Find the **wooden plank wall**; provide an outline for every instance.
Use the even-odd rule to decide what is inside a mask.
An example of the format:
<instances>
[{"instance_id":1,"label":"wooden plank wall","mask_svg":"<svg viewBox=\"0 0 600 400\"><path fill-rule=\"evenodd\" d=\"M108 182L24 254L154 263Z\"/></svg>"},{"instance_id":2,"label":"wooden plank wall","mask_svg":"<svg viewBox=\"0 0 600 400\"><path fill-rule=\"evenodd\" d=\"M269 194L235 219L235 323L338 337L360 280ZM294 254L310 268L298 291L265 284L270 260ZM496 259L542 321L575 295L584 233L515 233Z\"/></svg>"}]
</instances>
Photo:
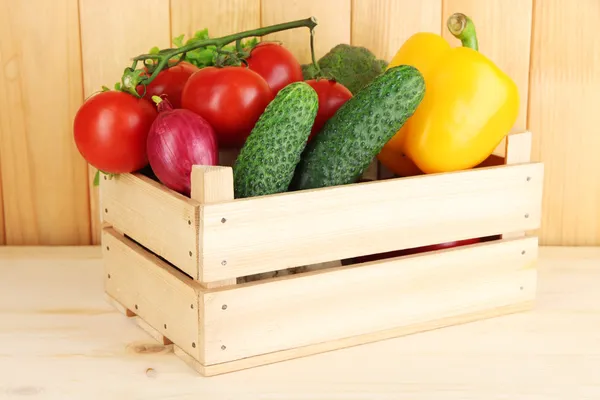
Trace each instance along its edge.
<instances>
[{"instance_id":1,"label":"wooden plank wall","mask_svg":"<svg viewBox=\"0 0 600 400\"><path fill-rule=\"evenodd\" d=\"M595 157L595 149L600 148L600 114L596 109L600 99L600 42L593 30L600 22L600 2L596 0L442 0L204 0L102 0L34 0L22 1L0 0L0 126L0 244L86 244L99 242L98 194L91 184L94 173L79 156L72 139L72 119L82 101L105 85L112 86L119 78L130 58L155 46L169 47L171 38L184 32L188 36L205 27L215 36L314 15L320 21L316 33L316 52L318 57L340 42L367 46L381 58L390 59L406 38L418 30L442 33L454 46L459 44L446 30L445 19L454 12L460 11L472 16L477 26L481 52L491 58L517 82L521 96L521 113L512 131L532 130L534 138L533 158L546 164L543 223L541 243L556 245L600 245L600 162ZM269 35L267 40L281 40L304 63L310 60L308 30L296 30Z\"/></svg>"}]
</instances>

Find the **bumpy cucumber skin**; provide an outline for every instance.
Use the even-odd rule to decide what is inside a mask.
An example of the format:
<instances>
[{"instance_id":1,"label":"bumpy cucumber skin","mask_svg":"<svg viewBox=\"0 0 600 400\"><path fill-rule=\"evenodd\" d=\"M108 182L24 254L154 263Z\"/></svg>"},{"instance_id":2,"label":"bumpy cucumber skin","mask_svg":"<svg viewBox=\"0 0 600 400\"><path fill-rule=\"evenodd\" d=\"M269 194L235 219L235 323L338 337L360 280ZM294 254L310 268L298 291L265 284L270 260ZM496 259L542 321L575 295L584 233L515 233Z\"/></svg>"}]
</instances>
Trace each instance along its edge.
<instances>
[{"instance_id":1,"label":"bumpy cucumber skin","mask_svg":"<svg viewBox=\"0 0 600 400\"><path fill-rule=\"evenodd\" d=\"M233 167L234 181L234 198L244 198L279 193L287 191L308 139L315 119L318 107L318 97L314 89L304 82L294 82L283 88L269 104L259 119L245 143Z\"/></svg>"},{"instance_id":2,"label":"bumpy cucumber skin","mask_svg":"<svg viewBox=\"0 0 600 400\"><path fill-rule=\"evenodd\" d=\"M425 92L425 82L420 72L412 66L402 65L390 69L375 79L340 107L334 116L328 120L322 129L306 148L297 169L290 190L300 190L332 186L354 183L365 171L374 158L414 112L423 99Z\"/></svg>"}]
</instances>

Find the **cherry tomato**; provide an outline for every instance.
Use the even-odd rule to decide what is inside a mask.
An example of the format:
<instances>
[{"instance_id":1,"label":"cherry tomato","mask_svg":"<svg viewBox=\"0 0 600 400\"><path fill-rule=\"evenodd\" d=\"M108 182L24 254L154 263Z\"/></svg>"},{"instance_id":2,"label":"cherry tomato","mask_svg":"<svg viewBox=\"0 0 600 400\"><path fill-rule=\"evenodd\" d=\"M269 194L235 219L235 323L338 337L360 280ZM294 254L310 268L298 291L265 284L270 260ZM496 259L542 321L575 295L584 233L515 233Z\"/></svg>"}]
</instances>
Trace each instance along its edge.
<instances>
[{"instance_id":1,"label":"cherry tomato","mask_svg":"<svg viewBox=\"0 0 600 400\"><path fill-rule=\"evenodd\" d=\"M238 148L242 147L258 119L274 96L266 81L257 73L243 66L230 66L222 68L214 67L204 67L192 75L184 87L182 94L182 107L190 110L205 118L214 129L217 136L220 148Z\"/></svg>"},{"instance_id":2,"label":"cherry tomato","mask_svg":"<svg viewBox=\"0 0 600 400\"><path fill-rule=\"evenodd\" d=\"M86 100L80 108L74 118L74 137L76 145L80 153L89 164L102 171L109 173L124 173L137 171L147 165L146 140L152 123L157 115L157 110L152 103L144 99L139 99L127 93L119 91L106 91L95 95Z\"/></svg>"},{"instance_id":3,"label":"cherry tomato","mask_svg":"<svg viewBox=\"0 0 600 400\"><path fill-rule=\"evenodd\" d=\"M174 108L181 108L181 93L186 82L192 74L199 70L199 68L187 62L183 62L166 69L162 70L152 82L146 86L146 92L143 97L151 102L152 95L160 96L164 94ZM137 92L142 96L144 92L144 89L142 85L137 87Z\"/></svg>"},{"instance_id":4,"label":"cherry tomato","mask_svg":"<svg viewBox=\"0 0 600 400\"><path fill-rule=\"evenodd\" d=\"M318 79L305 81L317 92L319 105L316 117L308 141L312 140L316 134L320 131L329 118L330 119L343 104L352 97L352 93L343 85L335 81L326 79Z\"/></svg>"},{"instance_id":5,"label":"cherry tomato","mask_svg":"<svg viewBox=\"0 0 600 400\"><path fill-rule=\"evenodd\" d=\"M267 42L262 42L253 48L249 56L246 60L250 69L256 72L264 78L275 95L276 93L290 83L303 80L301 65L290 51L283 46L277 43Z\"/></svg>"}]
</instances>

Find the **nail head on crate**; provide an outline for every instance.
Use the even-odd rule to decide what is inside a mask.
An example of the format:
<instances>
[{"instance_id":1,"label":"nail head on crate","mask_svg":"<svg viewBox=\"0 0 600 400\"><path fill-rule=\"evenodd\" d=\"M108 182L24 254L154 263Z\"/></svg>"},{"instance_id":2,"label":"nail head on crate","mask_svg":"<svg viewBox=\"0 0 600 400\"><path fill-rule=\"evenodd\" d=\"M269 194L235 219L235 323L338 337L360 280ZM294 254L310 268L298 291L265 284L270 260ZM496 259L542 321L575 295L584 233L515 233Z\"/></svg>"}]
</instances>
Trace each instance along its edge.
<instances>
[{"instance_id":1,"label":"nail head on crate","mask_svg":"<svg viewBox=\"0 0 600 400\"><path fill-rule=\"evenodd\" d=\"M104 213L108 213L108 209L106 207L104 211L106 212Z\"/></svg>"},{"instance_id":2,"label":"nail head on crate","mask_svg":"<svg viewBox=\"0 0 600 400\"><path fill-rule=\"evenodd\" d=\"M222 218L221 221L221 223L224 223L228 220L226 218Z\"/></svg>"},{"instance_id":3,"label":"nail head on crate","mask_svg":"<svg viewBox=\"0 0 600 400\"><path fill-rule=\"evenodd\" d=\"M191 225L192 224L191 220L188 220L188 225Z\"/></svg>"},{"instance_id":4,"label":"nail head on crate","mask_svg":"<svg viewBox=\"0 0 600 400\"><path fill-rule=\"evenodd\" d=\"M525 218L529 218L529 214L527 212L525 215Z\"/></svg>"},{"instance_id":5,"label":"nail head on crate","mask_svg":"<svg viewBox=\"0 0 600 400\"><path fill-rule=\"evenodd\" d=\"M167 325L166 324L163 325L165 330L166 328L167 330Z\"/></svg>"},{"instance_id":6,"label":"nail head on crate","mask_svg":"<svg viewBox=\"0 0 600 400\"><path fill-rule=\"evenodd\" d=\"M225 260L224 259L221 263L221 265L225 266L226 264L227 266L227 261Z\"/></svg>"},{"instance_id":7,"label":"nail head on crate","mask_svg":"<svg viewBox=\"0 0 600 400\"><path fill-rule=\"evenodd\" d=\"M189 251L189 256L191 257L193 255L192 251Z\"/></svg>"},{"instance_id":8,"label":"nail head on crate","mask_svg":"<svg viewBox=\"0 0 600 400\"><path fill-rule=\"evenodd\" d=\"M531 177L528 176L526 180L529 181L531 180Z\"/></svg>"},{"instance_id":9,"label":"nail head on crate","mask_svg":"<svg viewBox=\"0 0 600 400\"><path fill-rule=\"evenodd\" d=\"M195 348L196 346L195 342L192 342L192 347Z\"/></svg>"},{"instance_id":10,"label":"nail head on crate","mask_svg":"<svg viewBox=\"0 0 600 400\"><path fill-rule=\"evenodd\" d=\"M226 348L225 344L224 346L223 344L221 347L221 350L225 350Z\"/></svg>"},{"instance_id":11,"label":"nail head on crate","mask_svg":"<svg viewBox=\"0 0 600 400\"><path fill-rule=\"evenodd\" d=\"M521 254L524 255L526 254L526 251L524 250L522 250Z\"/></svg>"},{"instance_id":12,"label":"nail head on crate","mask_svg":"<svg viewBox=\"0 0 600 400\"><path fill-rule=\"evenodd\" d=\"M222 306L222 310L226 310L227 309L227 305L225 304L223 305Z\"/></svg>"},{"instance_id":13,"label":"nail head on crate","mask_svg":"<svg viewBox=\"0 0 600 400\"><path fill-rule=\"evenodd\" d=\"M138 305L136 303L135 305L135 309L137 310L138 309Z\"/></svg>"}]
</instances>

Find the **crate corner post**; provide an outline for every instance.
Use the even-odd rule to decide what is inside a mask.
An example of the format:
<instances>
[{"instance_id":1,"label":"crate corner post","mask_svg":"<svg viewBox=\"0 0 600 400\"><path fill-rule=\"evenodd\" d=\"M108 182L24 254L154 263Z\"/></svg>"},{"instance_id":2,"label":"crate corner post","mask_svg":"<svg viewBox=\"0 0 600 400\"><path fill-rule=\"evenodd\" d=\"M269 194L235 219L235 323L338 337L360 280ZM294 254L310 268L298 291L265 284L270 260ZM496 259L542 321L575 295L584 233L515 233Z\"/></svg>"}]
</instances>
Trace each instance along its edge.
<instances>
[{"instance_id":1,"label":"crate corner post","mask_svg":"<svg viewBox=\"0 0 600 400\"><path fill-rule=\"evenodd\" d=\"M234 200L234 193L233 170L231 166L213 166L195 165L192 167L191 180L191 198L199 202L202 213L205 206ZM204 271L204 253L205 219L201 217L199 223L199 253L198 257L199 263L199 268L198 277L200 284L206 288L212 288L232 285L236 284L236 278L230 278L218 281L206 281ZM228 219L224 216L221 223L226 223Z\"/></svg>"}]
</instances>

